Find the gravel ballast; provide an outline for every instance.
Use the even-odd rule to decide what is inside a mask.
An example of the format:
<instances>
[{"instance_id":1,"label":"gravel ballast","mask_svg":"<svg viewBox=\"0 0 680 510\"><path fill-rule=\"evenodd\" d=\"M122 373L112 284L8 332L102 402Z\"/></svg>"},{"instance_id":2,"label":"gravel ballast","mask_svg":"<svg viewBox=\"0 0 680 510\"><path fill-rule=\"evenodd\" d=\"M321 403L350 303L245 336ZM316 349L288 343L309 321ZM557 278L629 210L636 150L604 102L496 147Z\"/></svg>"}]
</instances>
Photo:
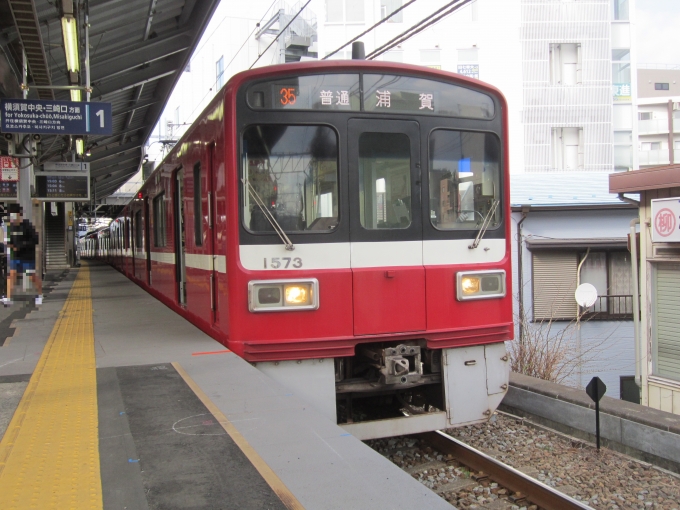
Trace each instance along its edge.
<instances>
[{"instance_id":1,"label":"gravel ballast","mask_svg":"<svg viewBox=\"0 0 680 510\"><path fill-rule=\"evenodd\" d=\"M598 452L594 445L534 426L521 419L498 413L492 422L445 431L455 438L594 508L603 509L657 509L680 510L680 477L618 453L603 448ZM522 508L508 500L508 492L494 484L479 484L471 479L468 470L441 454L421 445L414 437L404 437L369 441L369 445L409 472L427 486L440 494L458 508Z\"/></svg>"}]
</instances>

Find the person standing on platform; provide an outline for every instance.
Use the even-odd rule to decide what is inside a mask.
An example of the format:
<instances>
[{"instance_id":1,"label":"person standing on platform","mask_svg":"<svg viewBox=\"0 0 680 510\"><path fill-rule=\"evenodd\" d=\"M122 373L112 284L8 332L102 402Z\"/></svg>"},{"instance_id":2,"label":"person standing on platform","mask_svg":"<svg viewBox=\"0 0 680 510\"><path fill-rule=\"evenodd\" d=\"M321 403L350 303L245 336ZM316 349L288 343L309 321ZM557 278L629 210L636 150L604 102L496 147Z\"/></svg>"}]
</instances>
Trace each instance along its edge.
<instances>
[{"instance_id":1,"label":"person standing on platform","mask_svg":"<svg viewBox=\"0 0 680 510\"><path fill-rule=\"evenodd\" d=\"M9 272L7 279L7 294L3 302L7 306L12 303L11 297L15 287L18 273L24 278L30 277L38 294L35 300L36 305L42 305L42 280L36 273L36 247L39 241L38 235L29 220L22 218L22 207L18 204L10 204L9 211L10 223L8 229L8 245L10 249Z\"/></svg>"}]
</instances>

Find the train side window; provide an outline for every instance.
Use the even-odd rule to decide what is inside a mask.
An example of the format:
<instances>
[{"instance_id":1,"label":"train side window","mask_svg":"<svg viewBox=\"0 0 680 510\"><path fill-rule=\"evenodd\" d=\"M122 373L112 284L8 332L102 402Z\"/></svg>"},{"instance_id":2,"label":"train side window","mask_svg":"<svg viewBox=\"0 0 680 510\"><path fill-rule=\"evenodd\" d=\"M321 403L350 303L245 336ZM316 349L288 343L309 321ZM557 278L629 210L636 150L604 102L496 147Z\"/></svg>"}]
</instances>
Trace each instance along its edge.
<instances>
[{"instance_id":1,"label":"train side window","mask_svg":"<svg viewBox=\"0 0 680 510\"><path fill-rule=\"evenodd\" d=\"M196 246L203 246L203 223L202 200L201 173L201 166L200 162L196 162L193 168L193 183L194 221L194 228L195 242Z\"/></svg>"},{"instance_id":2,"label":"train side window","mask_svg":"<svg viewBox=\"0 0 680 510\"><path fill-rule=\"evenodd\" d=\"M154 241L154 247L162 247L166 246L166 215L165 194L162 193L153 199Z\"/></svg>"},{"instance_id":3,"label":"train side window","mask_svg":"<svg viewBox=\"0 0 680 510\"><path fill-rule=\"evenodd\" d=\"M130 220L129 218L125 218L124 223L124 249L129 249L130 245Z\"/></svg>"},{"instance_id":4,"label":"train side window","mask_svg":"<svg viewBox=\"0 0 680 510\"><path fill-rule=\"evenodd\" d=\"M143 241L142 218L142 213L141 209L135 213L134 223L135 237L135 245L136 251L143 251Z\"/></svg>"},{"instance_id":5,"label":"train side window","mask_svg":"<svg viewBox=\"0 0 680 510\"><path fill-rule=\"evenodd\" d=\"M410 227L412 214L411 207L411 158L409 137L403 133L379 133L367 132L361 134L359 138L359 187L360 219L362 227L369 229L403 229Z\"/></svg>"},{"instance_id":6,"label":"train side window","mask_svg":"<svg viewBox=\"0 0 680 510\"><path fill-rule=\"evenodd\" d=\"M432 132L430 139L429 196L430 200L430 219L433 226L440 230L456 230L460 229L475 230L479 229L494 203L501 199L500 178L501 149L498 137L489 133L470 132L440 129ZM497 206L488 228L493 229L500 225L502 208Z\"/></svg>"},{"instance_id":7,"label":"train side window","mask_svg":"<svg viewBox=\"0 0 680 510\"><path fill-rule=\"evenodd\" d=\"M244 226L253 232L273 232L270 214L286 232L329 232L336 229L339 219L338 139L336 132L328 126L305 126L259 125L246 128L243 137L243 161L245 177L243 192L244 201L243 216Z\"/></svg>"}]
</instances>

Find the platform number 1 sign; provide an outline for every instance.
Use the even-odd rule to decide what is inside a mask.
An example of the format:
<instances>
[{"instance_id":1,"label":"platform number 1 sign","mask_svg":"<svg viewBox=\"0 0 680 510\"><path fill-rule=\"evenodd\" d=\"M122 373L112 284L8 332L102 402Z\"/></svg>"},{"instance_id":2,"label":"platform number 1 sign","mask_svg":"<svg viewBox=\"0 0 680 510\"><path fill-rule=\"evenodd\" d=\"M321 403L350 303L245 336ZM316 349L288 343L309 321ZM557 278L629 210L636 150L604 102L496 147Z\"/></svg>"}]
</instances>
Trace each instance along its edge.
<instances>
[{"instance_id":1,"label":"platform number 1 sign","mask_svg":"<svg viewBox=\"0 0 680 510\"><path fill-rule=\"evenodd\" d=\"M112 134L112 122L111 103L85 103L86 113L86 128L87 134Z\"/></svg>"}]
</instances>

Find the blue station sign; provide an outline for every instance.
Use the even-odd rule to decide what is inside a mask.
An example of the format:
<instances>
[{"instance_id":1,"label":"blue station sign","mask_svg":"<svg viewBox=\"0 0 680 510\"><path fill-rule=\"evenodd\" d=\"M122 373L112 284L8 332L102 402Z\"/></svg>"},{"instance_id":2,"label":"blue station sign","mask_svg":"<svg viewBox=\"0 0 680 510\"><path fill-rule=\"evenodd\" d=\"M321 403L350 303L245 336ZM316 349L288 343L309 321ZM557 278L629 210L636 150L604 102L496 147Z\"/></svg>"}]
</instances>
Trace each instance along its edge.
<instances>
[{"instance_id":1,"label":"blue station sign","mask_svg":"<svg viewBox=\"0 0 680 510\"><path fill-rule=\"evenodd\" d=\"M112 112L111 103L89 102L52 101L4 98L0 100L1 131L7 133L52 134L73 135L112 135Z\"/></svg>"}]
</instances>

